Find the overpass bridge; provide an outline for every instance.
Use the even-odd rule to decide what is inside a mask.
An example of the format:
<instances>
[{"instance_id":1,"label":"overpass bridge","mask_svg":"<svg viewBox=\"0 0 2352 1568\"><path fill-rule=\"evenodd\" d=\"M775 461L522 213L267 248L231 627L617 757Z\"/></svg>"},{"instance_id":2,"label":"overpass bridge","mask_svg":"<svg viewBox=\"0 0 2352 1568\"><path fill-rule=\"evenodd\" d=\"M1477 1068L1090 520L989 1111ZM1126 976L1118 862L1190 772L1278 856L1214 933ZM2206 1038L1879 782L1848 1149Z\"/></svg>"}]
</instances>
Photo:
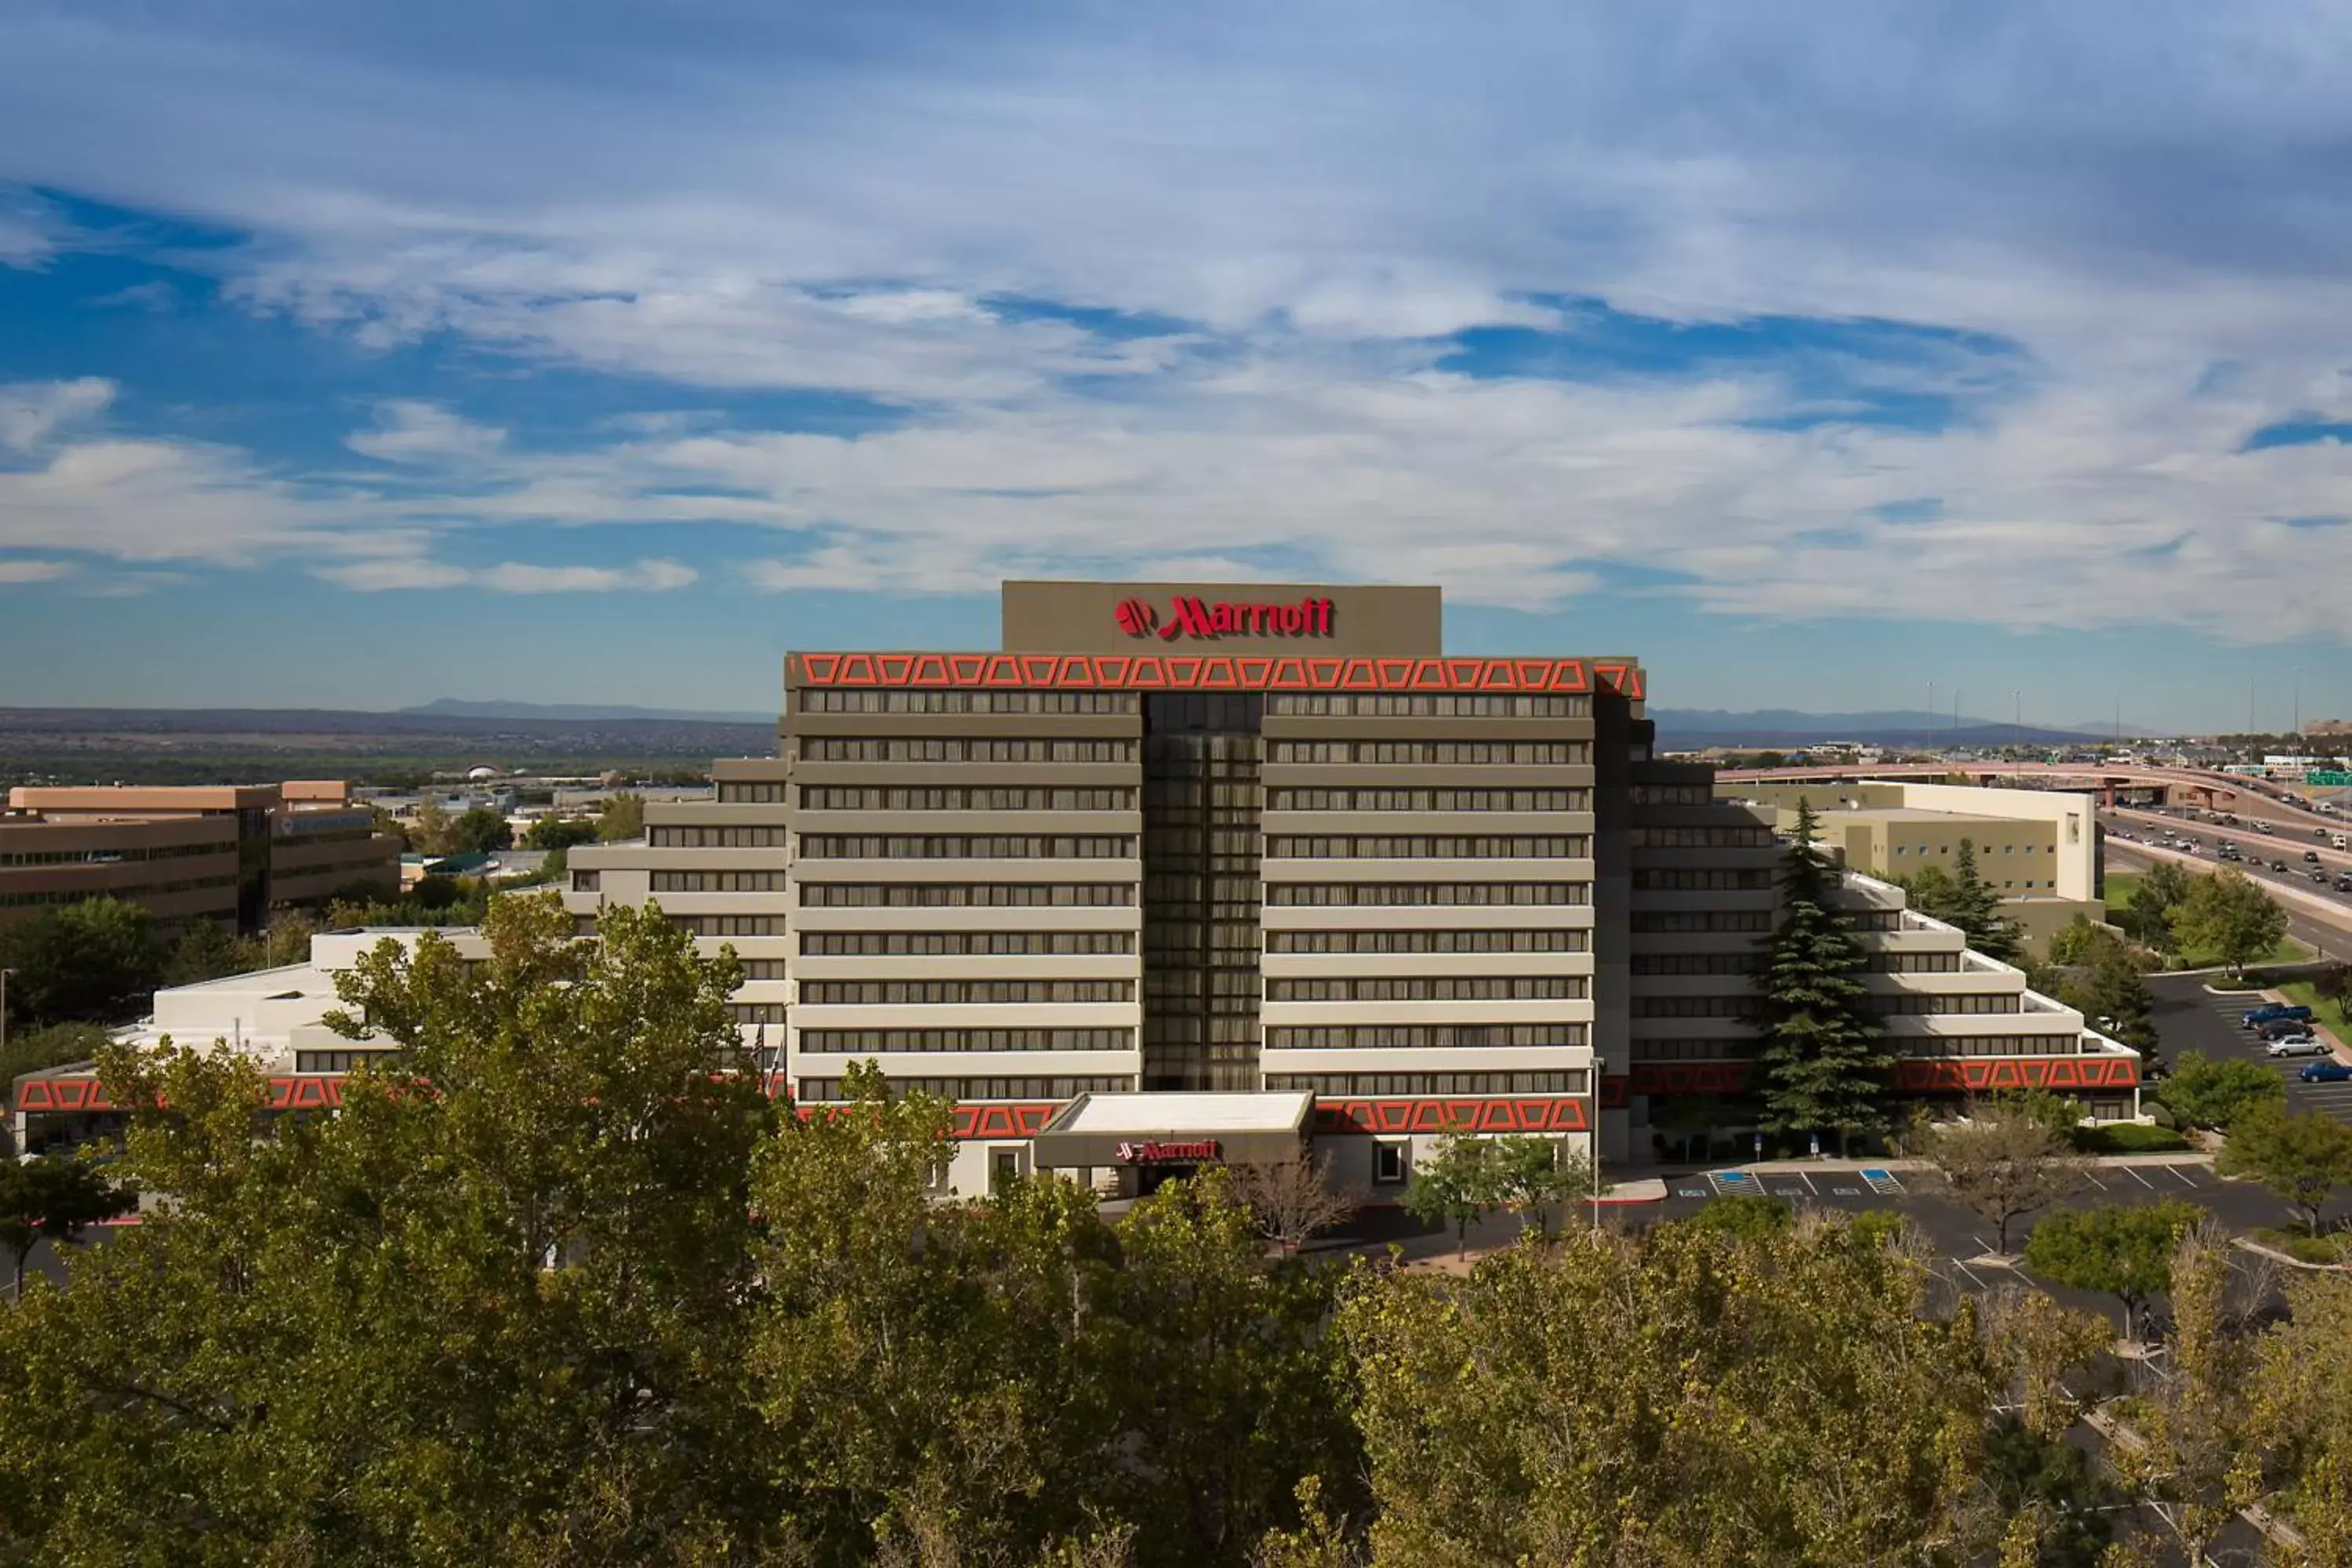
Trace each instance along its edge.
<instances>
[{"instance_id":1,"label":"overpass bridge","mask_svg":"<svg viewBox=\"0 0 2352 1568\"><path fill-rule=\"evenodd\" d=\"M1916 779L1924 782L1958 780L1983 787L2006 783L2043 789L2099 795L2103 805L2113 808L2123 796L2153 794L2162 804L2192 805L2207 811L2231 811L2254 801L2310 813L2307 804L2267 781L2204 770L2105 763L2057 763L1980 761L1902 764L1829 763L1772 769L1723 770L1717 774L1719 783L1801 784Z\"/></svg>"}]
</instances>

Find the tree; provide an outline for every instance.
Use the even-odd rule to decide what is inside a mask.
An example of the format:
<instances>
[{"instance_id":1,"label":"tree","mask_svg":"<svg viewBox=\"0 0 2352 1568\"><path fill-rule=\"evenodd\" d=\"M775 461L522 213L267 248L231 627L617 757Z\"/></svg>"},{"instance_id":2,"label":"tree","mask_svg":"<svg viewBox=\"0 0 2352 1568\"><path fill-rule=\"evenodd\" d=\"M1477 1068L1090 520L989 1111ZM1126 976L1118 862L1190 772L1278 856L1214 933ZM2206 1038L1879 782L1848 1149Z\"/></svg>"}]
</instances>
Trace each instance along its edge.
<instances>
[{"instance_id":1,"label":"tree","mask_svg":"<svg viewBox=\"0 0 2352 1568\"><path fill-rule=\"evenodd\" d=\"M2352 1341L2352 1283L2338 1276L2297 1272L2283 1282L2287 1315L2264 1331L2256 1348L2257 1363L2251 1384L2245 1442L2262 1456L2263 1479L2279 1487L2273 1507L2283 1507L2304 1538L2307 1562L2352 1562L2352 1361L2343 1352Z\"/></svg>"},{"instance_id":2,"label":"tree","mask_svg":"<svg viewBox=\"0 0 2352 1568\"><path fill-rule=\"evenodd\" d=\"M2172 913L2189 899L2191 878L2179 863L2160 860L2142 874L2120 921L2135 940L2164 955L2177 954L2179 948L2172 924Z\"/></svg>"},{"instance_id":3,"label":"tree","mask_svg":"<svg viewBox=\"0 0 2352 1568\"><path fill-rule=\"evenodd\" d=\"M2291 1115L2278 1100L2265 1100L2250 1107L2231 1122L2228 1142L2215 1163L2218 1173L2256 1180L2299 1210L2311 1235L2318 1235L2321 1213L2336 1190L2352 1183L2352 1128L2326 1111L2315 1109Z\"/></svg>"},{"instance_id":4,"label":"tree","mask_svg":"<svg viewBox=\"0 0 2352 1568\"><path fill-rule=\"evenodd\" d=\"M408 837L411 847L417 853L430 857L453 853L456 848L452 832L452 817L438 800L428 797L420 801L416 813L415 827Z\"/></svg>"},{"instance_id":5,"label":"tree","mask_svg":"<svg viewBox=\"0 0 2352 1568\"><path fill-rule=\"evenodd\" d=\"M2337 1002L2340 1006L2348 996L2352 996L2352 966L2339 962L2332 962L2323 966L2313 978L2315 992L2320 997Z\"/></svg>"},{"instance_id":6,"label":"tree","mask_svg":"<svg viewBox=\"0 0 2352 1568\"><path fill-rule=\"evenodd\" d=\"M1967 932L1970 948L1987 957L2004 963L2015 959L2021 947L2016 926L2000 915L2000 894L1979 876L1972 839L1963 837L1958 847L1954 866L1954 898L1948 919Z\"/></svg>"},{"instance_id":7,"label":"tree","mask_svg":"<svg viewBox=\"0 0 2352 1568\"><path fill-rule=\"evenodd\" d=\"M1238 1166L1232 1173L1233 1194L1250 1213L1265 1237L1293 1253L1317 1235L1347 1223L1362 1206L1355 1194L1332 1185L1328 1158L1318 1160L1303 1155L1297 1159Z\"/></svg>"},{"instance_id":8,"label":"tree","mask_svg":"<svg viewBox=\"0 0 2352 1568\"><path fill-rule=\"evenodd\" d=\"M2110 943L2100 952L2082 988L2083 1011L2120 1041L2151 1058L2161 1042L2153 1021L2154 997L2146 982L2143 968L2120 943Z\"/></svg>"},{"instance_id":9,"label":"tree","mask_svg":"<svg viewBox=\"0 0 2352 1568\"><path fill-rule=\"evenodd\" d=\"M1538 1234L1548 1231L1548 1213L1550 1208L1597 1197L1596 1173L1589 1157L1552 1138L1538 1135L1509 1135L1496 1140L1496 1175L1502 1205L1532 1215Z\"/></svg>"},{"instance_id":10,"label":"tree","mask_svg":"<svg viewBox=\"0 0 2352 1568\"><path fill-rule=\"evenodd\" d=\"M1919 1123L1916 1142L1923 1155L1936 1165L1951 1197L1996 1226L1996 1252L2008 1253L2008 1227L2017 1218L2037 1211L2081 1189L2084 1163L2074 1154L2068 1134L2052 1124L2057 1119L2023 1099L2004 1097L1971 1103L1966 1121ZM2058 1112L2071 1121L2070 1106Z\"/></svg>"},{"instance_id":11,"label":"tree","mask_svg":"<svg viewBox=\"0 0 2352 1568\"><path fill-rule=\"evenodd\" d=\"M101 1026L68 1022L26 1030L8 1030L0 1050L0 1092L8 1092L16 1076L70 1063L93 1061L109 1038L109 1031Z\"/></svg>"},{"instance_id":12,"label":"tree","mask_svg":"<svg viewBox=\"0 0 2352 1568\"><path fill-rule=\"evenodd\" d=\"M2128 1502L2128 1493L2094 1464L2088 1452L2058 1437L2037 1433L2015 1418L1997 1419L1987 1442L1984 1482L2005 1514L2032 1521L2033 1555L2024 1560L2038 1568L2099 1568L2115 1531L2115 1518Z\"/></svg>"},{"instance_id":13,"label":"tree","mask_svg":"<svg viewBox=\"0 0 2352 1568\"><path fill-rule=\"evenodd\" d=\"M1373 1561L1385 1563L1775 1563L1822 1565L1978 1560L2005 1522L1983 1502L1979 1476L2008 1369L1976 1313L1927 1310L1932 1272L1911 1249L1866 1240L1833 1221L1800 1224L1751 1241L1683 1225L1510 1247L1461 1279L1400 1274L1345 1298L1338 1323L1361 1383L1358 1413L1379 1510L1369 1530Z\"/></svg>"},{"instance_id":14,"label":"tree","mask_svg":"<svg viewBox=\"0 0 2352 1568\"><path fill-rule=\"evenodd\" d=\"M562 817L551 816L540 819L532 824L524 839L524 847L541 851L560 851L574 846L596 842L599 836L596 821L584 817Z\"/></svg>"},{"instance_id":15,"label":"tree","mask_svg":"<svg viewBox=\"0 0 2352 1568\"><path fill-rule=\"evenodd\" d=\"M645 800L643 795L624 790L609 796L596 823L598 841L608 843L630 841L643 837L645 833Z\"/></svg>"},{"instance_id":16,"label":"tree","mask_svg":"<svg viewBox=\"0 0 2352 1568\"><path fill-rule=\"evenodd\" d=\"M12 1296L22 1299L26 1263L32 1248L44 1238L58 1245L74 1243L87 1227L123 1214L137 1206L136 1193L110 1182L103 1171L88 1158L59 1154L22 1161L0 1158L0 1247L10 1254L13 1266Z\"/></svg>"},{"instance_id":17,"label":"tree","mask_svg":"<svg viewBox=\"0 0 2352 1568\"><path fill-rule=\"evenodd\" d=\"M163 976L165 955L145 909L105 897L42 911L24 922L0 930L0 967L12 970L6 994L12 1022L27 1025L69 1022L118 1023L144 1013Z\"/></svg>"},{"instance_id":18,"label":"tree","mask_svg":"<svg viewBox=\"0 0 2352 1568\"><path fill-rule=\"evenodd\" d=\"M198 920L187 928L171 948L160 978L163 985L182 985L198 983L258 967L259 944L241 942L226 926L209 920Z\"/></svg>"},{"instance_id":19,"label":"tree","mask_svg":"<svg viewBox=\"0 0 2352 1568\"><path fill-rule=\"evenodd\" d=\"M393 837L397 840L402 853L406 853L410 848L410 829L396 818L389 809L379 804L370 803L368 808L373 834Z\"/></svg>"},{"instance_id":20,"label":"tree","mask_svg":"<svg viewBox=\"0 0 2352 1568\"><path fill-rule=\"evenodd\" d=\"M512 829L503 815L488 807L476 806L459 815L450 825L449 840L452 853L489 854L509 848L512 844Z\"/></svg>"},{"instance_id":21,"label":"tree","mask_svg":"<svg viewBox=\"0 0 2352 1568\"><path fill-rule=\"evenodd\" d=\"M1458 1253L1466 1254L1466 1231L1471 1223L1501 1206L1507 1200L1499 1151L1494 1140L1451 1128L1439 1135L1429 1155L1417 1161L1402 1204L1407 1212L1425 1224L1449 1224L1456 1230Z\"/></svg>"},{"instance_id":22,"label":"tree","mask_svg":"<svg viewBox=\"0 0 2352 1568\"><path fill-rule=\"evenodd\" d=\"M2104 1206L2057 1211L2042 1220L2030 1234L2025 1257L2029 1267L2060 1283L2116 1298L2124 1311L2124 1339L2134 1339L2138 1308L2167 1289L2174 1250L2180 1237L2201 1218L2200 1211L2187 1204L2168 1201L2144 1207Z\"/></svg>"},{"instance_id":23,"label":"tree","mask_svg":"<svg viewBox=\"0 0 2352 1568\"><path fill-rule=\"evenodd\" d=\"M2219 956L2232 974L2242 973L2245 963L2270 952L2287 932L2287 914L2269 893L2234 868L2225 868L2196 879L2186 900L2170 915L2174 934L2184 949L2202 948Z\"/></svg>"},{"instance_id":24,"label":"tree","mask_svg":"<svg viewBox=\"0 0 2352 1568\"><path fill-rule=\"evenodd\" d=\"M2284 1102L2284 1087L2278 1074L2256 1061L2231 1058L2216 1061L2195 1052L2183 1056L2161 1088L2161 1100L2184 1121L2199 1127L2228 1130L2252 1107L2268 1102Z\"/></svg>"},{"instance_id":25,"label":"tree","mask_svg":"<svg viewBox=\"0 0 2352 1568\"><path fill-rule=\"evenodd\" d=\"M1885 1047L1879 1025L1867 1010L1867 993L1858 977L1865 959L1834 902L1837 870L1816 845L1817 821L1808 801L1801 800L1798 821L1781 874L1783 919L1769 945L1765 967L1757 978L1761 998L1756 1016L1763 1084L1759 1126L1783 1134L1833 1131L1842 1140L1854 1132L1882 1131L1886 1126L1885 1104L1894 1058Z\"/></svg>"}]
</instances>

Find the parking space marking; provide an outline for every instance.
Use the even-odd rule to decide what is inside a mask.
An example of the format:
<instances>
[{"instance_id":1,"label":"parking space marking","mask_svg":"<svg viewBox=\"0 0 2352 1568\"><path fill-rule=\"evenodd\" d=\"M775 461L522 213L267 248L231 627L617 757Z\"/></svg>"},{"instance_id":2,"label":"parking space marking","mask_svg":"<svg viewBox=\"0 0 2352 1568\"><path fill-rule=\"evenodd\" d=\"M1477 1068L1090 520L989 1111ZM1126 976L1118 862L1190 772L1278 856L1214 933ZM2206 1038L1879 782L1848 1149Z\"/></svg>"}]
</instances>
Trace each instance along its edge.
<instances>
[{"instance_id":1,"label":"parking space marking","mask_svg":"<svg viewBox=\"0 0 2352 1568\"><path fill-rule=\"evenodd\" d=\"M1718 1194L1762 1194L1762 1184L1749 1173L1738 1170L1708 1173L1708 1179Z\"/></svg>"},{"instance_id":2,"label":"parking space marking","mask_svg":"<svg viewBox=\"0 0 2352 1568\"><path fill-rule=\"evenodd\" d=\"M1815 1195L1819 1195L1819 1191L1809 1175L1801 1171L1797 1173L1808 1190Z\"/></svg>"},{"instance_id":3,"label":"parking space marking","mask_svg":"<svg viewBox=\"0 0 2352 1568\"><path fill-rule=\"evenodd\" d=\"M2108 1190L2106 1184L2099 1180L2095 1174L2087 1170L2084 1172L2084 1178L2100 1190L2104 1192Z\"/></svg>"},{"instance_id":4,"label":"parking space marking","mask_svg":"<svg viewBox=\"0 0 2352 1568\"><path fill-rule=\"evenodd\" d=\"M1832 1190L1832 1195L1845 1197L1858 1197L1862 1195L1863 1189L1848 1186L1834 1186Z\"/></svg>"},{"instance_id":5,"label":"parking space marking","mask_svg":"<svg viewBox=\"0 0 2352 1568\"><path fill-rule=\"evenodd\" d=\"M2140 1183L2143 1186L2153 1190L2155 1184L2149 1182L2134 1167L2126 1165L2118 1168Z\"/></svg>"},{"instance_id":6,"label":"parking space marking","mask_svg":"<svg viewBox=\"0 0 2352 1568\"><path fill-rule=\"evenodd\" d=\"M1956 1268L1964 1275L1980 1290L1988 1289L1986 1282L1958 1258L1954 1257L1951 1261Z\"/></svg>"},{"instance_id":7,"label":"parking space marking","mask_svg":"<svg viewBox=\"0 0 2352 1568\"><path fill-rule=\"evenodd\" d=\"M1887 1170L1881 1168L1865 1168L1857 1173L1874 1192L1882 1195L1900 1195L1905 1190L1901 1183Z\"/></svg>"},{"instance_id":8,"label":"parking space marking","mask_svg":"<svg viewBox=\"0 0 2352 1568\"><path fill-rule=\"evenodd\" d=\"M2194 1188L2200 1184L2183 1173L2180 1167L2168 1164L2162 1168L2171 1173L2186 1185Z\"/></svg>"}]
</instances>

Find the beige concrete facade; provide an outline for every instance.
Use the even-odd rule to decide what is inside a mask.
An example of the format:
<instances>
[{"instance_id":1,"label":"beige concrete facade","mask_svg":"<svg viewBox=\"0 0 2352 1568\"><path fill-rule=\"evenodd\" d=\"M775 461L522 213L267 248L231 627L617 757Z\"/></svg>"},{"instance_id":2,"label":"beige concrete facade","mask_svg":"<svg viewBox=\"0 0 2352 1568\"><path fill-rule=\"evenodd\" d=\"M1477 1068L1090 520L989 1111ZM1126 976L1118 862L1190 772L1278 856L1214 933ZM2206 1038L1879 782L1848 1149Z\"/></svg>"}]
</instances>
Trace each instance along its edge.
<instances>
[{"instance_id":1,"label":"beige concrete facade","mask_svg":"<svg viewBox=\"0 0 2352 1568\"><path fill-rule=\"evenodd\" d=\"M341 781L298 781L285 785L18 787L10 792L9 811L0 816L0 925L88 898L110 897L141 904L167 934L200 919L255 931L277 907L314 903L362 884L390 897L398 889L398 841L374 833L369 811L352 803Z\"/></svg>"}]
</instances>

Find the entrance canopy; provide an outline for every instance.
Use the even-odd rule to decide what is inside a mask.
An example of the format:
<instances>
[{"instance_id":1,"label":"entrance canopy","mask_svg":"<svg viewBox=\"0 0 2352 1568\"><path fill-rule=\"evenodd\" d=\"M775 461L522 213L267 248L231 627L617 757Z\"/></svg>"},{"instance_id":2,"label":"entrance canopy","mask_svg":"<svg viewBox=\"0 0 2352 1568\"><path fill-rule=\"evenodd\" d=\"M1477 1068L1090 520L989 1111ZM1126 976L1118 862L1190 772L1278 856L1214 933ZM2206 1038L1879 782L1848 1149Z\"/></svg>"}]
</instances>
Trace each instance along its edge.
<instances>
[{"instance_id":1,"label":"entrance canopy","mask_svg":"<svg viewBox=\"0 0 2352 1568\"><path fill-rule=\"evenodd\" d=\"M1082 1095L1049 1120L1032 1140L1032 1158L1040 1168L1088 1168L1223 1163L1273 1163L1301 1156L1315 1096L1310 1092L1265 1093L1160 1093Z\"/></svg>"}]
</instances>

